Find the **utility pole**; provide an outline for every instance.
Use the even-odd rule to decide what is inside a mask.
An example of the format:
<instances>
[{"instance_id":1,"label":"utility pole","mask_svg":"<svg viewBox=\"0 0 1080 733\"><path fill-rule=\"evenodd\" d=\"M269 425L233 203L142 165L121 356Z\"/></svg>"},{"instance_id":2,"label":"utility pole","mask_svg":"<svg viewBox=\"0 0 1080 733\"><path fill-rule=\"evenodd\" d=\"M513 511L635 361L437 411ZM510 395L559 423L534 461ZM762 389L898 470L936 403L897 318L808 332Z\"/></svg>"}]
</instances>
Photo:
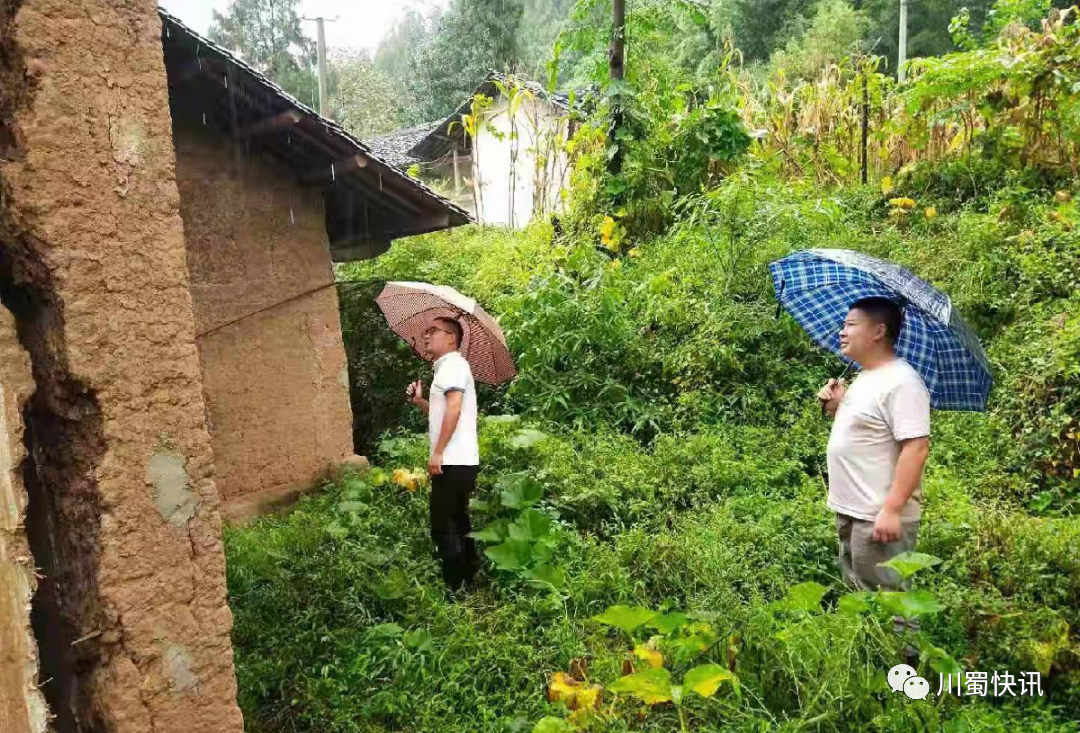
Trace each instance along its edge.
<instances>
[{"instance_id":1,"label":"utility pole","mask_svg":"<svg viewBox=\"0 0 1080 733\"><path fill-rule=\"evenodd\" d=\"M906 70L905 66L907 58L907 6L908 0L900 0L899 36L898 53L898 81L902 84L906 79Z\"/></svg>"},{"instance_id":2,"label":"utility pole","mask_svg":"<svg viewBox=\"0 0 1080 733\"><path fill-rule=\"evenodd\" d=\"M329 19L332 23L336 18L327 19L323 17L308 18L304 17L304 21L314 21L317 25L317 67L319 114L324 117L328 117L327 67L325 30L325 22Z\"/></svg>"}]
</instances>

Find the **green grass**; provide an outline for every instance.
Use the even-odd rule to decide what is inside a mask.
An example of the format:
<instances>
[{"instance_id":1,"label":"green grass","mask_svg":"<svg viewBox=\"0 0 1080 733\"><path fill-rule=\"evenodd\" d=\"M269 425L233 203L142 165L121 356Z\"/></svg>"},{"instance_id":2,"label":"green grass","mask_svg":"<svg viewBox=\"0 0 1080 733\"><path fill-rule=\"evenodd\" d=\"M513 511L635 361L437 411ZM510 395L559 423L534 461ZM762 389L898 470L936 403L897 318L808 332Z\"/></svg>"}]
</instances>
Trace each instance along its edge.
<instances>
[{"instance_id":1,"label":"green grass","mask_svg":"<svg viewBox=\"0 0 1080 733\"><path fill-rule=\"evenodd\" d=\"M480 498L495 503L498 477L526 470L546 487L541 509L557 522L556 562L567 572L566 588L554 593L488 567L476 592L454 599L442 587L427 530L425 495L352 477L325 487L289 514L227 531L228 578L242 706L251 730L261 733L395 731L430 733L529 731L539 719L565 713L544 698L548 675L588 657L590 680L606 685L619 677L627 642L589 619L614 603L680 609L705 617L726 642L708 653L714 662L735 666L743 691L687 703L690 728L696 731L1077 731L1080 720L1080 489L1076 433L1080 411L1080 240L1076 209L1032 182L945 167L899 176L895 192L937 207L939 217L896 220L879 190L828 191L749 175L701 196L697 213L613 264L581 233L559 239L543 224L523 233L468 229L396 243L387 256L343 270L352 279L423 279L459 286L499 315L521 373L508 389L484 391L482 412L519 414L518 421L483 421ZM997 383L986 415L936 413L919 550L942 558L942 564L919 575L919 585L944 603L944 611L923 621L923 647L940 646L969 671L1042 671L1045 699L912 701L887 694L883 674L899 660L899 642L884 619L839 613L835 530L824 502L823 451L828 429L811 397L839 363L813 347L789 317L777 318L765 265L793 249L818 246L853 247L903 262L948 291L985 342ZM367 295L358 291L342 300L351 365L360 401L376 406L366 423L376 463L385 468L423 466L427 451L417 423L400 411L400 395L419 364L388 337ZM680 725L671 705L644 714L625 700L583 727L595 731L673 731ZM812 581L827 587L824 611L807 615L785 613L776 605L794 585ZM528 449L515 448L511 437L526 424L551 436ZM975 190L960 195L941 182L985 176ZM764 226L752 249L731 233ZM393 441L378 443L373 433L402 426ZM477 510L478 526L493 515Z\"/></svg>"}]
</instances>

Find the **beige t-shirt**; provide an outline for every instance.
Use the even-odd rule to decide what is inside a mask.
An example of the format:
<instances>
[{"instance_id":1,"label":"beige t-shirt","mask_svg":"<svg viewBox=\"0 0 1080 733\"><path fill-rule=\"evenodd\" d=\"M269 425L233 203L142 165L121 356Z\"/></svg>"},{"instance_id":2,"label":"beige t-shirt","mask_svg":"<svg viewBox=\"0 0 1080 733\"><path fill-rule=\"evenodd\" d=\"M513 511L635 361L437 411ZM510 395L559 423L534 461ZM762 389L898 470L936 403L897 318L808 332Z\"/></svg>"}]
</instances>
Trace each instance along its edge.
<instances>
[{"instance_id":1,"label":"beige t-shirt","mask_svg":"<svg viewBox=\"0 0 1080 733\"><path fill-rule=\"evenodd\" d=\"M479 465L479 452L477 430L477 402L475 384L469 363L457 350L446 354L435 361L433 378L429 395L429 456L433 451L441 431L443 418L446 408L446 394L452 391L459 391L463 393L461 413L456 428L443 452L443 465Z\"/></svg>"},{"instance_id":2,"label":"beige t-shirt","mask_svg":"<svg viewBox=\"0 0 1080 733\"><path fill-rule=\"evenodd\" d=\"M862 372L848 389L838 408L827 449L829 480L828 507L836 512L867 521L875 520L891 488L903 440L930 435L930 395L919 374L905 361L899 358L875 369ZM901 511L901 521L915 521L921 517L921 486L913 494Z\"/></svg>"}]
</instances>

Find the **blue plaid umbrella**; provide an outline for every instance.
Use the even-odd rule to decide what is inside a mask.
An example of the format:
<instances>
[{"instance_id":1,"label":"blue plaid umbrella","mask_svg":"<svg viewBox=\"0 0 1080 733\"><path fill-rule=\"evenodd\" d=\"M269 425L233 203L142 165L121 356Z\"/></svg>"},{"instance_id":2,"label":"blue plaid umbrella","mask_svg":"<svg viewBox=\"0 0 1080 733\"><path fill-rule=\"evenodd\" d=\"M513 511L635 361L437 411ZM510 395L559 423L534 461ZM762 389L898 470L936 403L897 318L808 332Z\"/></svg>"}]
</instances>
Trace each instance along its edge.
<instances>
[{"instance_id":1,"label":"blue plaid umbrella","mask_svg":"<svg viewBox=\"0 0 1080 733\"><path fill-rule=\"evenodd\" d=\"M791 314L816 342L850 362L840 351L839 334L850 306L861 298L877 296L891 299L902 307L904 314L902 328L896 347L897 353L918 371L930 392L933 408L949 410L984 411L992 382L989 365L982 347L974 333L955 310L949 297L901 266L854 251L835 249L815 249L796 252L769 265L775 290L781 305Z\"/></svg>"}]
</instances>

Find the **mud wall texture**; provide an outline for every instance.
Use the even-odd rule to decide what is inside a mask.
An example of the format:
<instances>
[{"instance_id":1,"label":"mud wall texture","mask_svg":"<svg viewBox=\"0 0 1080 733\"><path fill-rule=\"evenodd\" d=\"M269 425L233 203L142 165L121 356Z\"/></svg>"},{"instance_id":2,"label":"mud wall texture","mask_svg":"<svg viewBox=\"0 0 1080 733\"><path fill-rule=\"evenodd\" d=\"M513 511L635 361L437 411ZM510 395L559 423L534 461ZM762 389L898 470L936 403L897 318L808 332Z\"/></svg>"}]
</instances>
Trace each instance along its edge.
<instances>
[{"instance_id":1,"label":"mud wall texture","mask_svg":"<svg viewBox=\"0 0 1080 733\"><path fill-rule=\"evenodd\" d=\"M240 153L226 140L211 136L200 127L198 114L190 123L174 104L178 182L187 243L187 255L213 443L216 481L227 518L244 518L276 500L311 486L329 467L352 454L351 419L347 371L321 193L298 185L295 176L269 159Z\"/></svg>"},{"instance_id":2,"label":"mud wall texture","mask_svg":"<svg viewBox=\"0 0 1080 733\"><path fill-rule=\"evenodd\" d=\"M24 443L23 410L34 389L29 356L19 343L13 315L0 306L0 730L4 733L44 733L47 720L47 707L43 696L38 689L38 665L37 646L31 627L31 599L36 588L35 567L25 532L25 522L28 500L23 480L24 461L28 455Z\"/></svg>"},{"instance_id":3,"label":"mud wall texture","mask_svg":"<svg viewBox=\"0 0 1080 733\"><path fill-rule=\"evenodd\" d=\"M188 279L158 15L153 0L0 0L0 146L0 296L15 316L20 342L29 354L36 390L26 409L28 535L34 560L44 574L34 601L34 629L41 648L42 688L60 733L240 733L243 723L237 706L219 515Z\"/></svg>"}]
</instances>

